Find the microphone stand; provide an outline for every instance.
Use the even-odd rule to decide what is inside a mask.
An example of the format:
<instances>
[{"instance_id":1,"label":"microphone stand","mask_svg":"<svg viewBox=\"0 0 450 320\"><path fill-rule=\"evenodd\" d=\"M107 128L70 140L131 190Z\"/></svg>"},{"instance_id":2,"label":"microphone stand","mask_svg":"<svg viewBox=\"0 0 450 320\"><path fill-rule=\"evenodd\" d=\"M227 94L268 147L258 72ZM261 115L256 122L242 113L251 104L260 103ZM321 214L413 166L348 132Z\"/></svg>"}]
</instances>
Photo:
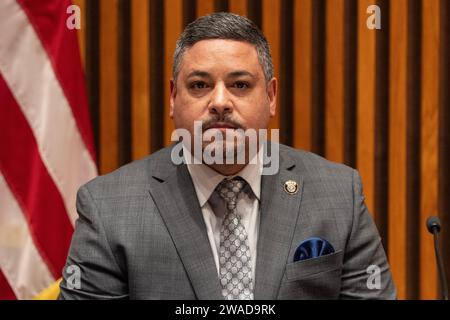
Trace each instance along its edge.
<instances>
[{"instance_id":1,"label":"microphone stand","mask_svg":"<svg viewBox=\"0 0 450 320\"><path fill-rule=\"evenodd\" d=\"M442 257L440 253L439 244L439 234L441 227L439 218L436 216L430 216L427 220L427 227L429 232L433 234L434 240L434 246L436 259L438 267L442 296L443 300L448 300L448 290L445 271L444 265Z\"/></svg>"}]
</instances>

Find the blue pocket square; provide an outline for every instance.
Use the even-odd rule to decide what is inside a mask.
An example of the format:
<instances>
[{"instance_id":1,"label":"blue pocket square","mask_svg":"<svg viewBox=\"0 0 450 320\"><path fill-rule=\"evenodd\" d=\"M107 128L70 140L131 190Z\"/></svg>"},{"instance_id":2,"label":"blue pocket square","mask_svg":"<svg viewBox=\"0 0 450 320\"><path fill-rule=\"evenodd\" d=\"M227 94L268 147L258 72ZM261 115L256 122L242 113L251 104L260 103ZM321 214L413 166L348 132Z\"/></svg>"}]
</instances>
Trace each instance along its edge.
<instances>
[{"instance_id":1,"label":"blue pocket square","mask_svg":"<svg viewBox=\"0 0 450 320\"><path fill-rule=\"evenodd\" d=\"M312 237L305 240L300 244L296 250L294 257L294 262L318 257L329 254L334 253L335 251L332 245L326 240L319 237Z\"/></svg>"}]
</instances>

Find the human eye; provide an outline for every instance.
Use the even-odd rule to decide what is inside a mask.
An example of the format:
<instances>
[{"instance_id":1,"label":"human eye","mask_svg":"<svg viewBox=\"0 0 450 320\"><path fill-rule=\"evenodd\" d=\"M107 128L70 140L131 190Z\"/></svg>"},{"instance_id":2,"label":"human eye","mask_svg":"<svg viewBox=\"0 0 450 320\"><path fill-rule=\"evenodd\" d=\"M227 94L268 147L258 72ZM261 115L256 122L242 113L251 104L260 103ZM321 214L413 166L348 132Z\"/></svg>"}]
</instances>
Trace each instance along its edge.
<instances>
[{"instance_id":1,"label":"human eye","mask_svg":"<svg viewBox=\"0 0 450 320\"><path fill-rule=\"evenodd\" d=\"M250 87L249 83L248 83L244 81L236 81L233 85L234 88L244 90L249 88Z\"/></svg>"},{"instance_id":2,"label":"human eye","mask_svg":"<svg viewBox=\"0 0 450 320\"><path fill-rule=\"evenodd\" d=\"M192 82L189 86L189 88L193 90L198 90L196 91L200 90L205 89L208 87L206 83L203 81L196 81Z\"/></svg>"}]
</instances>

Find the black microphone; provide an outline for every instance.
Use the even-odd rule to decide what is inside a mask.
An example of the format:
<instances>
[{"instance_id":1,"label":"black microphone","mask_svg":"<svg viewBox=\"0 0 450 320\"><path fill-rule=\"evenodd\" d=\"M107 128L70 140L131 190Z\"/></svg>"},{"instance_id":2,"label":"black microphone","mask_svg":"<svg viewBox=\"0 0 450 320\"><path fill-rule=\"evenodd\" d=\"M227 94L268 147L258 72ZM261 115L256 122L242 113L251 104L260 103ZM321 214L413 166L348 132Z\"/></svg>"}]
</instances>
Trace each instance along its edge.
<instances>
[{"instance_id":1,"label":"black microphone","mask_svg":"<svg viewBox=\"0 0 450 320\"><path fill-rule=\"evenodd\" d=\"M438 235L441 229L440 219L436 216L429 216L426 223L428 231L433 234L434 240L434 246L436 259L438 267L439 274L442 294L443 300L448 300L448 290L445 272L444 265L442 257L440 253L439 246Z\"/></svg>"}]
</instances>

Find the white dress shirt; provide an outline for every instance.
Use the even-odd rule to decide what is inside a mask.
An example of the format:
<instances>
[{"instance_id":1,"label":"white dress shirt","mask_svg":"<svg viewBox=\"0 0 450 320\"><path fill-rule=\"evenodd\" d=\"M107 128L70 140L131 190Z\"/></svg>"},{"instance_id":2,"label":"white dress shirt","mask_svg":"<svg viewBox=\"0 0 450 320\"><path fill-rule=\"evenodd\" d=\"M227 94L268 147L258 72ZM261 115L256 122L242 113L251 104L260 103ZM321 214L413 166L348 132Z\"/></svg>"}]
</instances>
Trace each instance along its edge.
<instances>
[{"instance_id":1,"label":"white dress shirt","mask_svg":"<svg viewBox=\"0 0 450 320\"><path fill-rule=\"evenodd\" d=\"M232 176L224 176L210 168L204 164L195 164L187 162L187 167L193 182L206 226L208 236L215 262L218 275L219 277L219 262L220 234L223 219L226 213L225 201L214 191L218 184L225 178L229 179L238 176L244 179L248 184L239 195L237 201L237 211L241 216L241 222L245 228L248 236L248 244L250 249L252 269L252 277L254 282L255 275L260 209L260 203L262 163L261 158L262 153L261 149L255 157L260 160L253 164L255 159L248 164L238 173ZM189 151L183 147L183 154L187 156L191 157Z\"/></svg>"}]
</instances>

